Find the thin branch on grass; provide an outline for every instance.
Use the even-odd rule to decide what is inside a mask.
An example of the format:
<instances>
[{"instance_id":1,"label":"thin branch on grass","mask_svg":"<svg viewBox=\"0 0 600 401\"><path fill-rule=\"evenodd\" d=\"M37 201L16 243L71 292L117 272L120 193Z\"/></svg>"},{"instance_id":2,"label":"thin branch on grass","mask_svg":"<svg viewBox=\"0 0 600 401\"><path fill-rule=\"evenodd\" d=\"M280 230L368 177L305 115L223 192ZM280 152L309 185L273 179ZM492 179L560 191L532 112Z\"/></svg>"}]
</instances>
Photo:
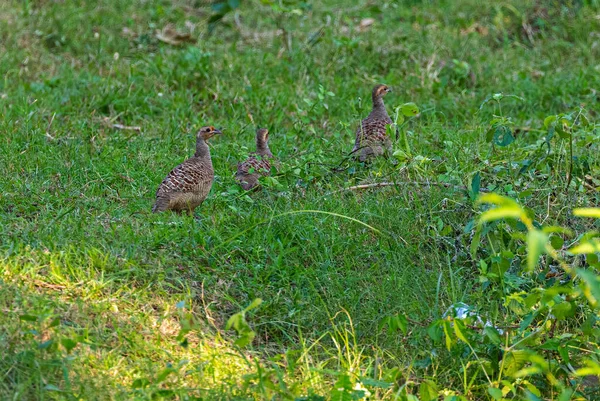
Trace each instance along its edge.
<instances>
[{"instance_id":1,"label":"thin branch on grass","mask_svg":"<svg viewBox=\"0 0 600 401\"><path fill-rule=\"evenodd\" d=\"M407 185L423 186L427 187L434 186L439 186L459 190L468 191L467 187L448 183L434 182L425 182L407 181L405 182L384 182L358 185L330 192L326 195L329 195L341 192L373 188L377 188L390 186ZM489 192L485 189L480 189L481 192Z\"/></svg>"},{"instance_id":2,"label":"thin branch on grass","mask_svg":"<svg viewBox=\"0 0 600 401\"><path fill-rule=\"evenodd\" d=\"M112 124L112 128L114 128L120 130L129 130L139 132L141 132L141 127L137 126L127 126L120 124Z\"/></svg>"},{"instance_id":3,"label":"thin branch on grass","mask_svg":"<svg viewBox=\"0 0 600 401\"><path fill-rule=\"evenodd\" d=\"M49 121L46 131L45 136L50 140L54 140L57 139L50 134L51 130L51 126L55 118L56 114L57 113L53 113L53 114Z\"/></svg>"}]
</instances>

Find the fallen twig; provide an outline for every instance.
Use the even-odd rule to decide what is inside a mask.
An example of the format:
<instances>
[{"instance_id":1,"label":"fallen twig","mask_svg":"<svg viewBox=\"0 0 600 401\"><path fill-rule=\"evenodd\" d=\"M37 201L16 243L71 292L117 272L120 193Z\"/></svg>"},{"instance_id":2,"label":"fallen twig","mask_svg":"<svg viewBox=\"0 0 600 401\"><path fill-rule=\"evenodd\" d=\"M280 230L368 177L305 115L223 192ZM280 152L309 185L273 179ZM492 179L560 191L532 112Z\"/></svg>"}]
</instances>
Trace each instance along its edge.
<instances>
[{"instance_id":1,"label":"fallen twig","mask_svg":"<svg viewBox=\"0 0 600 401\"><path fill-rule=\"evenodd\" d=\"M383 182L379 183L363 184L341 189L326 194L329 195L341 192L348 191L382 187L402 185L431 186L438 186L460 190L464 191L469 190L464 186L456 185L448 183L436 182L422 182L408 181L402 182ZM487 192L487 189L480 189L481 192Z\"/></svg>"},{"instance_id":2,"label":"fallen twig","mask_svg":"<svg viewBox=\"0 0 600 401\"><path fill-rule=\"evenodd\" d=\"M127 126L120 124L112 124L112 128L113 128L121 130L133 130L131 131L141 132L141 127L137 126Z\"/></svg>"},{"instance_id":3,"label":"fallen twig","mask_svg":"<svg viewBox=\"0 0 600 401\"><path fill-rule=\"evenodd\" d=\"M66 286L57 284L47 283L39 280L35 280L34 283L35 286L39 288L41 287L44 288L49 288L55 290L63 290L67 287Z\"/></svg>"}]
</instances>

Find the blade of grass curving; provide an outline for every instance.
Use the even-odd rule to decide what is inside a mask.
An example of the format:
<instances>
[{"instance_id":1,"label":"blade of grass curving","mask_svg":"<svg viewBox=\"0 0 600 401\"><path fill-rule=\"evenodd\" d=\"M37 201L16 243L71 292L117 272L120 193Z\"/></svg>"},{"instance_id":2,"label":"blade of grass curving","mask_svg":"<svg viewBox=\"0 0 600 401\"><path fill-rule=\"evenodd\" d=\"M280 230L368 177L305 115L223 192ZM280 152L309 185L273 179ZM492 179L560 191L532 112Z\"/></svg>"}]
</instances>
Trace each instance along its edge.
<instances>
[{"instance_id":1,"label":"blade of grass curving","mask_svg":"<svg viewBox=\"0 0 600 401\"><path fill-rule=\"evenodd\" d=\"M238 238L247 232L252 230L258 226L265 223L270 222L275 218L282 217L287 215L304 214L323 214L346 219L354 222L358 224L362 225L379 234L384 234L380 230L362 221L349 216L344 215L332 212L323 211L319 210L299 210L295 211L291 211L282 213L272 216L269 218L261 221L249 227L226 240L222 242L213 249L217 249L229 243Z\"/></svg>"}]
</instances>

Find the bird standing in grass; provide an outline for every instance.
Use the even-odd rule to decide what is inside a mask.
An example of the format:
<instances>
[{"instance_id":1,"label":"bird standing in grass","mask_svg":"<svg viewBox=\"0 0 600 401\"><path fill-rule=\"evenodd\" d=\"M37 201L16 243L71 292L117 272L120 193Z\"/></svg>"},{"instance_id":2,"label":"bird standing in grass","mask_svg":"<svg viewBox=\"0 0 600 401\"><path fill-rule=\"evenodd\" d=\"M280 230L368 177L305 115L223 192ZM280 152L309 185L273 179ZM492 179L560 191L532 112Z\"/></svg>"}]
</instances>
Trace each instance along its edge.
<instances>
[{"instance_id":1,"label":"bird standing in grass","mask_svg":"<svg viewBox=\"0 0 600 401\"><path fill-rule=\"evenodd\" d=\"M386 126L393 123L387 112L382 98L391 91L387 85L376 85L372 92L372 99L373 107L371 112L361 123L356 133L355 144L352 153L362 162L366 161L374 156L380 156L391 150L392 146L391 140L386 133Z\"/></svg>"},{"instance_id":2,"label":"bird standing in grass","mask_svg":"<svg viewBox=\"0 0 600 401\"><path fill-rule=\"evenodd\" d=\"M268 146L269 133L267 129L263 128L257 130L256 137L256 152L252 154L242 163L238 163L238 167L236 175L236 179L244 190L249 190L257 187L259 183L258 181L261 176L267 176L270 174L271 164L269 159L273 158L273 155Z\"/></svg>"},{"instance_id":3,"label":"bird standing in grass","mask_svg":"<svg viewBox=\"0 0 600 401\"><path fill-rule=\"evenodd\" d=\"M152 209L154 213L170 210L180 213L186 211L191 215L196 207L200 206L207 196L210 191L214 178L214 171L209 148L207 142L210 138L217 134L222 133L211 125L200 129L197 134L196 141L196 150L195 155L174 168L161 183L156 193L156 201Z\"/></svg>"}]
</instances>

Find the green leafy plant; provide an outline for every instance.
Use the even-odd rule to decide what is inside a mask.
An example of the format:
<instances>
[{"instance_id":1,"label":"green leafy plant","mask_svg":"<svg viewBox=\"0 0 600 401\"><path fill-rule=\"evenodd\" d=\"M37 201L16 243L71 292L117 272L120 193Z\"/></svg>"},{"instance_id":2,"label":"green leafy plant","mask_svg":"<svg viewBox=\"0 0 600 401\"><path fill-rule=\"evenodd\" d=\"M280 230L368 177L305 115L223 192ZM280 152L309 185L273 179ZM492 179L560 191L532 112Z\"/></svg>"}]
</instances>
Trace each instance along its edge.
<instances>
[{"instance_id":1,"label":"green leafy plant","mask_svg":"<svg viewBox=\"0 0 600 401\"><path fill-rule=\"evenodd\" d=\"M262 303L262 299L258 298L241 311L233 315L229 318L225 327L226 330L233 329L237 332L238 336L234 344L240 347L244 347L252 342L256 335L246 320L246 313L253 309L257 308Z\"/></svg>"},{"instance_id":2,"label":"green leafy plant","mask_svg":"<svg viewBox=\"0 0 600 401\"><path fill-rule=\"evenodd\" d=\"M552 115L545 118L544 123L547 133L546 142L549 143L555 134L561 139L567 141L568 147L568 154L566 158L565 177L566 175L566 187L568 190L573 178L573 170L574 156L573 152L574 136L579 131L584 131L592 126L591 125L587 117L583 112L583 108L576 112L576 113Z\"/></svg>"}]
</instances>

